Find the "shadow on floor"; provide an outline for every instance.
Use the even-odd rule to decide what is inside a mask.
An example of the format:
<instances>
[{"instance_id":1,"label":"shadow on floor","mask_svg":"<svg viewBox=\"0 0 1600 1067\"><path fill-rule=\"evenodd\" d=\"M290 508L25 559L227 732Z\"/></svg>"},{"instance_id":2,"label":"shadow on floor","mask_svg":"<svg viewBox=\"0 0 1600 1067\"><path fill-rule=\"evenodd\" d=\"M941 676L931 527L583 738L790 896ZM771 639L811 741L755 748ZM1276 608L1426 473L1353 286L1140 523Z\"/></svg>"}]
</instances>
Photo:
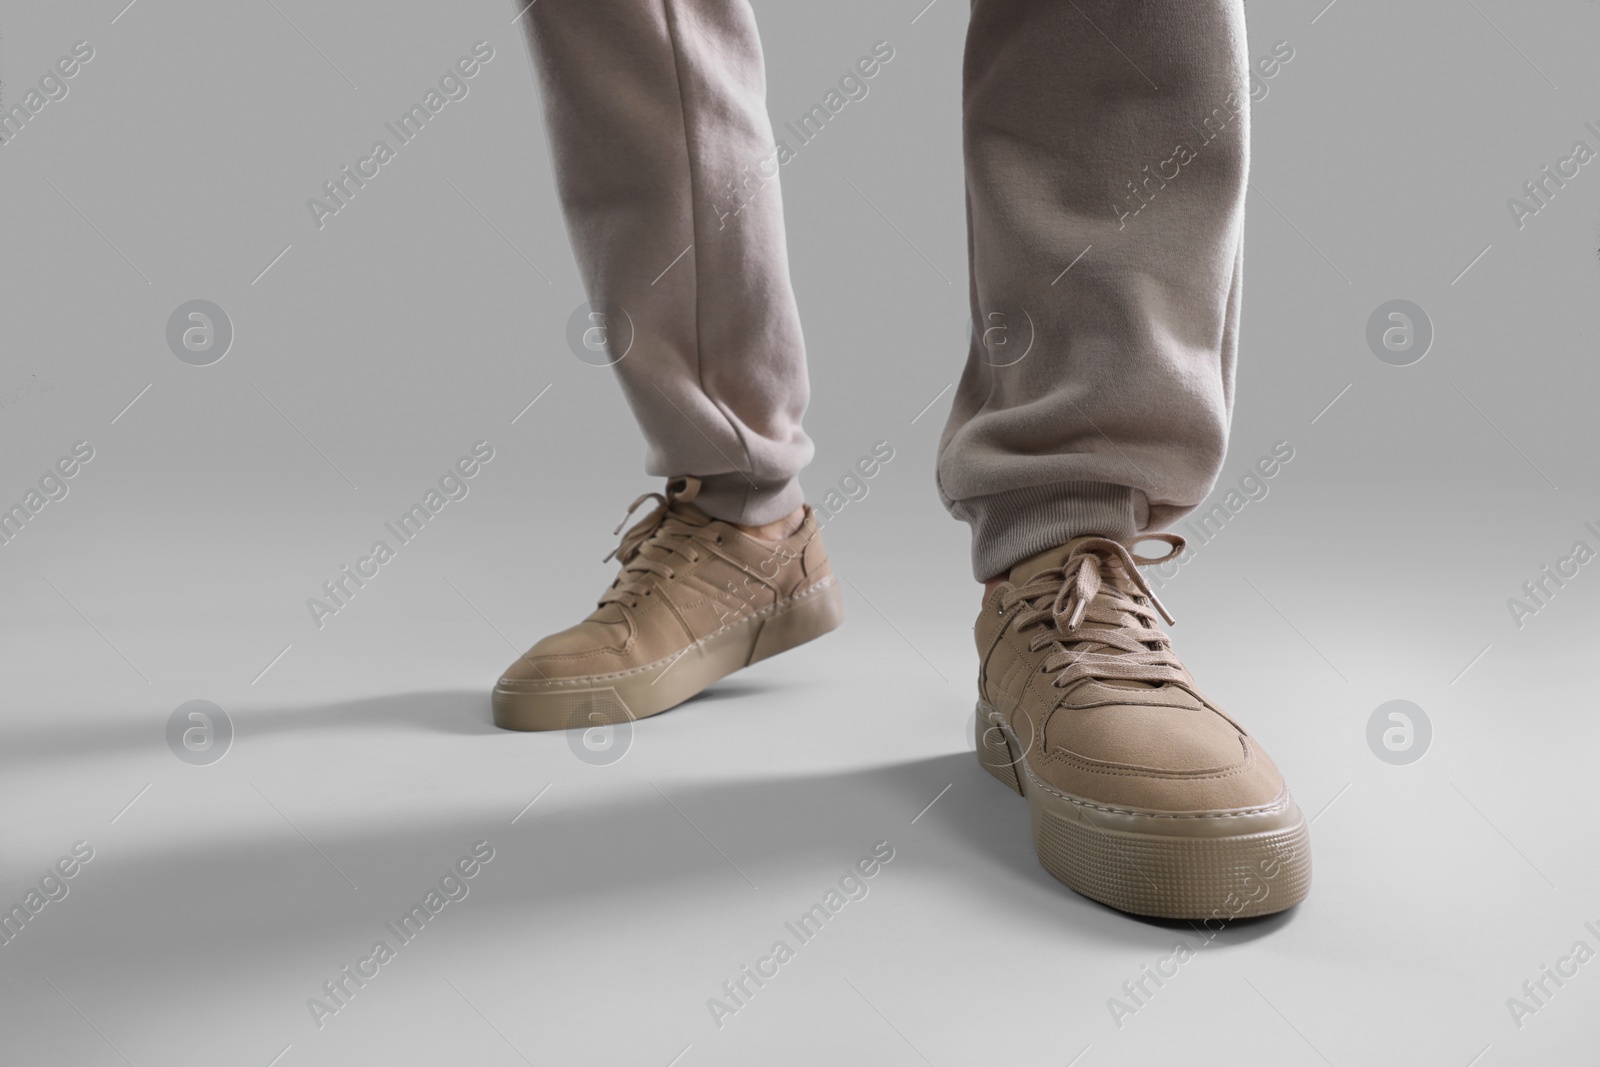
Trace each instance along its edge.
<instances>
[{"instance_id":1,"label":"shadow on floor","mask_svg":"<svg viewBox=\"0 0 1600 1067\"><path fill-rule=\"evenodd\" d=\"M492 723L488 692L439 691L383 695L342 702L296 707L230 711L236 743L245 738L279 735L303 735L317 732L370 730L438 733L454 735L488 735L501 733ZM35 766L52 760L79 763L88 758L166 749L165 731L172 708L159 713L96 718L81 716L54 719L38 717L0 729L0 766Z\"/></svg>"},{"instance_id":2,"label":"shadow on floor","mask_svg":"<svg viewBox=\"0 0 1600 1067\"><path fill-rule=\"evenodd\" d=\"M480 691L440 691L388 694L341 702L294 707L230 711L236 743L247 738L363 730L432 733L460 736L494 736L506 733L493 725L488 689ZM163 749L170 708L156 714L107 717L37 718L0 729L0 770L8 766L36 766L49 761L80 762L84 759ZM720 682L689 700L682 707L741 700L773 692L773 687L755 682L731 679Z\"/></svg>"},{"instance_id":3,"label":"shadow on floor","mask_svg":"<svg viewBox=\"0 0 1600 1067\"><path fill-rule=\"evenodd\" d=\"M197 815L191 831L108 847L81 890L10 948L10 958L162 960L203 975L247 958L292 967L309 955L352 952L409 908L473 841L489 840L497 852L457 911L470 911L472 926L563 929L608 915L693 928L715 928L726 906L747 909L752 895L779 923L808 893L819 897L879 841L889 841L897 855L873 886L934 880L956 909L1000 910L1037 933L1040 945L1067 946L1086 942L1144 950L1192 927L1132 919L1073 894L1042 870L1032 852L1025 801L990 779L968 751L813 775L765 774L757 747L742 778L656 781L618 775L562 784L536 806L518 815L499 799L489 804L470 779L448 793L429 783L441 801L432 817L385 809L380 797L361 810L319 811L316 781L301 777L289 803L297 822L266 808L229 823ZM447 692L403 695L238 716L240 737L337 729L494 734L484 693ZM9 742L8 760L65 759L83 754L82 723L62 723ZM505 735L551 766L571 760L564 734ZM1269 933L1288 920L1281 916L1232 925L1211 941L1217 952ZM151 746L150 725L109 730L94 742L110 750ZM721 703L767 691L757 683L711 689L695 703ZM704 720L665 716L640 723L638 729L706 729ZM238 780L216 782L253 812L244 767L236 761Z\"/></svg>"}]
</instances>

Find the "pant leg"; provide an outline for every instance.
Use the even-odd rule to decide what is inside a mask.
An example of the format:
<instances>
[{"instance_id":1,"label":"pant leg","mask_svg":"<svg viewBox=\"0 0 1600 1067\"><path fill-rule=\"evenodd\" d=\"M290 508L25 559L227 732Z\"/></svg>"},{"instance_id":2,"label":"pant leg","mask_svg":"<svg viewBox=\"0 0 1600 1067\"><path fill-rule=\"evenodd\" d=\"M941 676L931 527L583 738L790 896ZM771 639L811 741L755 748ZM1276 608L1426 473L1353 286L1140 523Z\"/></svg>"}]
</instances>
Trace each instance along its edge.
<instances>
[{"instance_id":1,"label":"pant leg","mask_svg":"<svg viewBox=\"0 0 1600 1067\"><path fill-rule=\"evenodd\" d=\"M1124 539L1171 523L1205 499L1222 465L1232 405L1248 151L1248 76L1242 0L974 0L964 63L964 131L973 323L978 324L938 454L940 496L954 515L972 526L974 576L985 580L1038 552L1089 532Z\"/></svg>"},{"instance_id":2,"label":"pant leg","mask_svg":"<svg viewBox=\"0 0 1600 1067\"><path fill-rule=\"evenodd\" d=\"M695 475L704 481L696 502L717 519L750 523L773 522L802 502L797 476L814 451L800 423L809 397L802 335L790 283L774 139L766 112L764 64L753 14L746 0L538 0L525 16L540 78L560 197L590 303L602 310L624 392L648 442L647 473L663 476Z\"/></svg>"}]
</instances>

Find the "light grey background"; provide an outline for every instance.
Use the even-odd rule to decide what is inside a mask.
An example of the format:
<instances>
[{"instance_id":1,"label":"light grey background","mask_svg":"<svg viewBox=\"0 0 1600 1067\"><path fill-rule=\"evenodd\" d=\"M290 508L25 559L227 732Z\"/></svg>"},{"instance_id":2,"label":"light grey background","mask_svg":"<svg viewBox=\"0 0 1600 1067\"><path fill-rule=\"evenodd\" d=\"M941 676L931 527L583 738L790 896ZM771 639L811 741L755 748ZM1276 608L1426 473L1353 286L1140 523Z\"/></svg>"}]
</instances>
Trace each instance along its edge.
<instances>
[{"instance_id":1,"label":"light grey background","mask_svg":"<svg viewBox=\"0 0 1600 1067\"><path fill-rule=\"evenodd\" d=\"M643 447L612 376L566 350L567 315L584 299L559 216L536 94L513 5L156 1L0 3L0 75L11 103L81 39L96 56L0 155L0 503L11 504L80 439L95 457L0 555L0 902L9 906L79 839L96 855L0 955L0 1062L77 1064L973 1062L998 1056L1039 1063L1503 1064L1594 1061L1600 962L1589 962L1519 1029L1506 1002L1600 923L1594 664L1600 564L1587 565L1519 630L1506 601L1600 522L1594 419L1600 162L1589 164L1519 231L1505 202L1600 123L1600 5L1582 1L1251 2L1250 55L1286 39L1295 52L1256 105L1237 420L1218 496L1282 440L1295 458L1163 587L1180 649L1204 686L1269 745L1315 824L1316 887L1291 915L1226 931L1119 1028L1106 1002L1193 931L1127 919L1070 894L1033 861L1022 803L980 774L970 751L973 586L964 534L935 501L931 457L962 354L965 294L958 76L965 11L959 0L759 0L775 125L806 110L878 39L897 56L781 176L813 376L814 498L881 439L897 456L825 533L849 599L846 628L635 729L624 759L597 767L559 735L508 735L490 727L486 688L517 651L580 615L609 578L609 530L638 491ZM496 451L471 488L319 631L304 604L480 438ZM879 839L897 851L870 889L719 1030L705 1002ZM305 1003L479 839L497 850L470 888L319 1031ZM480 39L496 51L471 86L320 232L305 204ZM1368 315L1393 298L1420 304L1436 330L1426 359L1390 367L1366 347ZM168 315L194 298L225 308L236 336L220 363L190 367L166 348ZM236 733L224 760L194 767L167 749L168 715L197 698L223 707ZM1420 762L1391 766L1367 748L1368 716L1396 698L1424 708L1434 735Z\"/></svg>"}]
</instances>

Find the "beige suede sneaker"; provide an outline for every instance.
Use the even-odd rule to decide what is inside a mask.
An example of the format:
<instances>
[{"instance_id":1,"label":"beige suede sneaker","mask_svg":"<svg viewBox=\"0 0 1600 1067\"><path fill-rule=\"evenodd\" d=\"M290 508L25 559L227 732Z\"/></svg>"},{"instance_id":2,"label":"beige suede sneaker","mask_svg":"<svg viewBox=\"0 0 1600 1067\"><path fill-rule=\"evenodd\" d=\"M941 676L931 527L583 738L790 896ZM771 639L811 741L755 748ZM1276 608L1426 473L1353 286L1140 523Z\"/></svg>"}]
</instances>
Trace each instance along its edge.
<instances>
[{"instance_id":1,"label":"beige suede sneaker","mask_svg":"<svg viewBox=\"0 0 1600 1067\"><path fill-rule=\"evenodd\" d=\"M734 671L825 634L843 622L842 598L821 543L819 526L809 505L798 531L779 542L753 538L729 523L712 519L691 503L701 487L698 478L669 480L665 494L644 494L629 508L629 516L646 500L655 499L655 509L626 533L612 554L622 569L593 612L577 625L543 638L506 670L493 691L494 723L510 730L545 730L621 723L666 711Z\"/></svg>"},{"instance_id":2,"label":"beige suede sneaker","mask_svg":"<svg viewBox=\"0 0 1600 1067\"><path fill-rule=\"evenodd\" d=\"M1247 732L1200 693L1155 620L1173 621L1136 568L1174 558L1185 546L1178 535L1157 534L1173 550L1159 558L1138 557L1117 541L1085 536L1025 560L988 596L975 628L980 664L976 733L980 763L1029 802L1033 840L1042 865L1072 890L1129 913L1177 919L1222 920L1275 913L1300 902L1308 893L1311 871L1308 825L1267 753Z\"/></svg>"}]
</instances>

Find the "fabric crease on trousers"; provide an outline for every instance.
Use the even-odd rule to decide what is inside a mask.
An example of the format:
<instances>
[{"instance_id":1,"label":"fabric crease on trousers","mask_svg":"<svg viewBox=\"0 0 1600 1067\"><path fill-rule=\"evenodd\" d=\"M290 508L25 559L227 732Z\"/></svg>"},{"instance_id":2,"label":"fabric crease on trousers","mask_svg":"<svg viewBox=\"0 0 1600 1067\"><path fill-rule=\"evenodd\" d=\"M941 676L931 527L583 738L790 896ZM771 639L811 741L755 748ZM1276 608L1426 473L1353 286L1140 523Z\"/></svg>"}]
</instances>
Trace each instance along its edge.
<instances>
[{"instance_id":1,"label":"fabric crease on trousers","mask_svg":"<svg viewBox=\"0 0 1600 1067\"><path fill-rule=\"evenodd\" d=\"M1221 469L1233 401L1250 137L1243 0L973 0L962 72L971 330L966 360L938 449L937 488L946 507L973 530L973 576L983 580L1040 551L1089 532L1126 541L1172 523L1205 499ZM632 348L615 366L648 445L647 474L696 476L705 482L697 502L717 518L751 524L776 520L803 502L798 477L814 450L801 422L809 398L804 341L790 279L779 181L762 173L759 192L728 213L725 194L774 152L760 39L748 0L542 0L526 10L563 207L591 306L632 323Z\"/></svg>"}]
</instances>

